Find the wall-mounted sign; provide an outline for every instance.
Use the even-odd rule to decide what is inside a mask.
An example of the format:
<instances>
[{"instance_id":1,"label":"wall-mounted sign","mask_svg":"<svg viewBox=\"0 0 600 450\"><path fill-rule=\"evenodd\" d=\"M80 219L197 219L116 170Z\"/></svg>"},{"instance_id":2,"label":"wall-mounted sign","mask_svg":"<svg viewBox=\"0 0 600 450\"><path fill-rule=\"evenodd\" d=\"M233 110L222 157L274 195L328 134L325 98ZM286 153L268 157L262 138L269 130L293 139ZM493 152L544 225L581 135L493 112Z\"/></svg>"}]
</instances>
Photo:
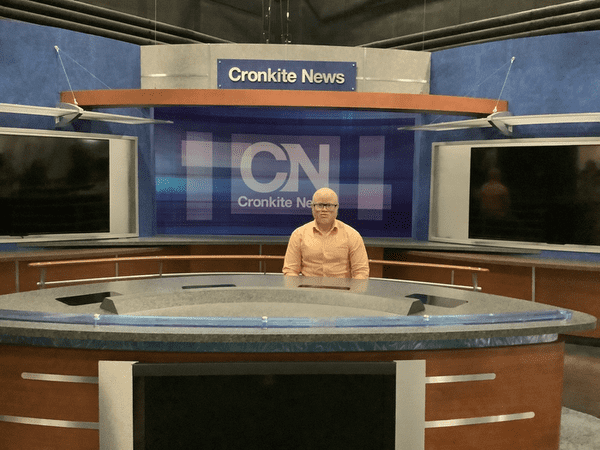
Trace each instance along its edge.
<instances>
[{"instance_id":1,"label":"wall-mounted sign","mask_svg":"<svg viewBox=\"0 0 600 450\"><path fill-rule=\"evenodd\" d=\"M223 59L219 59L217 63L218 69L218 89L267 89L290 90L356 91L356 62L264 60Z\"/></svg>"}]
</instances>

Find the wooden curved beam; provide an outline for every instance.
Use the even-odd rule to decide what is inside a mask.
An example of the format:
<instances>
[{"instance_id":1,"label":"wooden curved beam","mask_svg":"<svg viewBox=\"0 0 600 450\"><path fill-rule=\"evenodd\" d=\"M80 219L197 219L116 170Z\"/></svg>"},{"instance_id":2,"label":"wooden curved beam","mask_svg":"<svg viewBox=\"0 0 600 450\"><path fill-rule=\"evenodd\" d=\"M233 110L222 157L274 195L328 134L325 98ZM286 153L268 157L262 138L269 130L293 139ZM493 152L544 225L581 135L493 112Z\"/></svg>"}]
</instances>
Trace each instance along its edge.
<instances>
[{"instance_id":1,"label":"wooden curved beam","mask_svg":"<svg viewBox=\"0 0 600 450\"><path fill-rule=\"evenodd\" d=\"M83 108L158 107L181 106L213 106L323 108L371 110L455 115L460 116L486 117L494 111L508 111L508 102L488 99L437 95L359 92L301 91L275 90L230 90L208 89L115 89L113 90L67 91L61 93L61 101L67 103L75 103Z\"/></svg>"}]
</instances>

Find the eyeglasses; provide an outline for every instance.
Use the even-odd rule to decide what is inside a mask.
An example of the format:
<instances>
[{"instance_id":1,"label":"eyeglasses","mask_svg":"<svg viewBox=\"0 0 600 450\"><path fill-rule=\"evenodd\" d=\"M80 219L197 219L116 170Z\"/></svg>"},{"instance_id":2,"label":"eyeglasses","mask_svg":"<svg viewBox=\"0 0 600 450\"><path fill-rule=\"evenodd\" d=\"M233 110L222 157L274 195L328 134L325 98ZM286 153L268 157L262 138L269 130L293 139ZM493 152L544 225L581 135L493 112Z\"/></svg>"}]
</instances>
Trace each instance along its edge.
<instances>
[{"instance_id":1,"label":"eyeglasses","mask_svg":"<svg viewBox=\"0 0 600 450\"><path fill-rule=\"evenodd\" d=\"M317 210L326 210L330 211L335 209L338 205L337 204L327 203L313 203L312 206Z\"/></svg>"}]
</instances>

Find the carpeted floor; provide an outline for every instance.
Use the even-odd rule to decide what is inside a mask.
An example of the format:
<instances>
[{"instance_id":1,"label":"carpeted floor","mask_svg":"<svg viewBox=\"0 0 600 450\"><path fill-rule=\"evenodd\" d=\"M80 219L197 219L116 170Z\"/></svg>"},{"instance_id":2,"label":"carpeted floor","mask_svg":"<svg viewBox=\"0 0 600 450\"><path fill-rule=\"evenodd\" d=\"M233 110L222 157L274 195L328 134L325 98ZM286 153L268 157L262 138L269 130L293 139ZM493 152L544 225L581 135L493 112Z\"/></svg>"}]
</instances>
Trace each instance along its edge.
<instances>
[{"instance_id":1,"label":"carpeted floor","mask_svg":"<svg viewBox=\"0 0 600 450\"><path fill-rule=\"evenodd\" d=\"M563 406L578 411L600 418L600 347L585 345L567 344L565 346L564 380L563 393Z\"/></svg>"},{"instance_id":2,"label":"carpeted floor","mask_svg":"<svg viewBox=\"0 0 600 450\"><path fill-rule=\"evenodd\" d=\"M563 389L563 405L561 423L560 450L600 450L600 347L585 345L565 344L564 384Z\"/></svg>"},{"instance_id":3,"label":"carpeted floor","mask_svg":"<svg viewBox=\"0 0 600 450\"><path fill-rule=\"evenodd\" d=\"M560 443L560 450L596 450L600 449L600 419L590 415L564 407L562 409Z\"/></svg>"}]
</instances>

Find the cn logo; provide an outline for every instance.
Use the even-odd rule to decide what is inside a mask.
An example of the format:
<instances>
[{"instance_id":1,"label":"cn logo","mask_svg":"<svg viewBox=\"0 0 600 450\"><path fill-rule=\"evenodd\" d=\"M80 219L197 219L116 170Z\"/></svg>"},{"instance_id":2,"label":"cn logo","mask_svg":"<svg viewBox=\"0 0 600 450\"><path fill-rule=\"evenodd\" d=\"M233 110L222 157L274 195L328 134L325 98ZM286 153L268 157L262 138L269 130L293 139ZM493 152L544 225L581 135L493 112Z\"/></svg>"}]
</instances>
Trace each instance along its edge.
<instances>
[{"instance_id":1,"label":"cn logo","mask_svg":"<svg viewBox=\"0 0 600 450\"><path fill-rule=\"evenodd\" d=\"M299 173L301 167L309 180L316 188L324 187L329 185L330 160L330 144L320 144L318 148L318 168L315 167L301 145L297 143L282 143L278 145L271 142L262 141L249 145L241 156L240 165L241 178L247 187L258 193L269 193L279 190L283 192L299 192ZM267 182L262 176L259 182L253 172L253 160L261 152L269 153L278 161L289 161L289 173L280 171L275 173L273 177Z\"/></svg>"}]
</instances>

